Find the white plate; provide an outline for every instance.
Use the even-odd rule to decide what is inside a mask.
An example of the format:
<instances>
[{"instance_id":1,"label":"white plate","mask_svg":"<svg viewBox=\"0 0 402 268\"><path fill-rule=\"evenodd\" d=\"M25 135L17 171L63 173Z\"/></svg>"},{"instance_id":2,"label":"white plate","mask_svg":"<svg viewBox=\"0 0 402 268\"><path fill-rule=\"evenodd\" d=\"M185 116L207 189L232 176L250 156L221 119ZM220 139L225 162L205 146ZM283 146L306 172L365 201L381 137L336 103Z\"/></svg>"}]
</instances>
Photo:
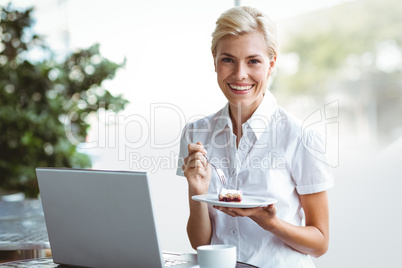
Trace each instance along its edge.
<instances>
[{"instance_id":1,"label":"white plate","mask_svg":"<svg viewBox=\"0 0 402 268\"><path fill-rule=\"evenodd\" d=\"M191 198L196 201L205 202L212 205L224 207L243 208L250 208L266 206L273 204L277 202L277 200L270 198L266 197L250 196L243 196L243 200L240 203L228 202L219 201L218 196L216 195L209 194L207 195L196 195Z\"/></svg>"}]
</instances>

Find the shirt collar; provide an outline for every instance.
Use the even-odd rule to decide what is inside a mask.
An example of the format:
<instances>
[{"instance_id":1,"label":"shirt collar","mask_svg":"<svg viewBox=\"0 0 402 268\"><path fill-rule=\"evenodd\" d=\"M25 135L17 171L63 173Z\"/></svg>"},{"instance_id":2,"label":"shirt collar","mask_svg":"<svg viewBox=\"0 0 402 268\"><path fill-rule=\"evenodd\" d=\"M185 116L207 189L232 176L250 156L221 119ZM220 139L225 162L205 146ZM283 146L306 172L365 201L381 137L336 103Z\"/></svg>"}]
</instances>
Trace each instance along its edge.
<instances>
[{"instance_id":1,"label":"shirt collar","mask_svg":"<svg viewBox=\"0 0 402 268\"><path fill-rule=\"evenodd\" d=\"M277 107L276 102L277 102L276 98L272 95L272 93L267 90L264 97L262 101L256 110L251 117L247 122L248 123L255 134L257 139L258 140L266 129L268 128L275 111Z\"/></svg>"},{"instance_id":2,"label":"shirt collar","mask_svg":"<svg viewBox=\"0 0 402 268\"><path fill-rule=\"evenodd\" d=\"M258 107L249 120L244 124L248 124L252 130L255 134L257 139L258 140L269 125L274 112L276 109L276 98L272 94L272 93L267 90L264 97L262 101ZM229 113L229 101L221 110L216 116L215 120L217 120L216 126L217 130L222 131L228 126L232 131L233 128Z\"/></svg>"},{"instance_id":3,"label":"shirt collar","mask_svg":"<svg viewBox=\"0 0 402 268\"><path fill-rule=\"evenodd\" d=\"M227 102L227 103L216 116L215 119L217 122L216 127L218 131L223 131L226 127L227 126L231 129L233 129L232 122L230 118L229 111L229 102Z\"/></svg>"}]
</instances>

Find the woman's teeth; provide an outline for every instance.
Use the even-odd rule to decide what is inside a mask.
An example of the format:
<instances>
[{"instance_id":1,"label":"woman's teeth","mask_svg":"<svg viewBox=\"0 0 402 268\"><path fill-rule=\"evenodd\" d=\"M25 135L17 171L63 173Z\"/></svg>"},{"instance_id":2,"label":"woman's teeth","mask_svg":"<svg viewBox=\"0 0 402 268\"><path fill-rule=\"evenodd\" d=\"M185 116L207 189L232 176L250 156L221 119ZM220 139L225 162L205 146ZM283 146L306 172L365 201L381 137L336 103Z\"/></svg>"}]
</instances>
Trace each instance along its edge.
<instances>
[{"instance_id":1,"label":"woman's teeth","mask_svg":"<svg viewBox=\"0 0 402 268\"><path fill-rule=\"evenodd\" d=\"M250 89L254 86L253 85L247 86L237 86L229 84L230 88L231 88L235 90L241 91L245 91Z\"/></svg>"}]
</instances>

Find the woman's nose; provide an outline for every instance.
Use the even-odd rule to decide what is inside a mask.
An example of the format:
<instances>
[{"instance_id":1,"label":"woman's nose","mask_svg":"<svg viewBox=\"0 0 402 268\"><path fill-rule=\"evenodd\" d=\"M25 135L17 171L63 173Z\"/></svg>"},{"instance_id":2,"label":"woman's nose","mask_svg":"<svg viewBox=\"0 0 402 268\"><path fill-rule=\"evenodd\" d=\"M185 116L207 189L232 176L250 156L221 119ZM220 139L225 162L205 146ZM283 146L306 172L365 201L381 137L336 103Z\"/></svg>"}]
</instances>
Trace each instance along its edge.
<instances>
[{"instance_id":1,"label":"woman's nose","mask_svg":"<svg viewBox=\"0 0 402 268\"><path fill-rule=\"evenodd\" d=\"M239 63L237 63L234 70L234 78L239 81L242 80L246 79L248 74L247 73L247 67L243 65L245 64Z\"/></svg>"}]
</instances>

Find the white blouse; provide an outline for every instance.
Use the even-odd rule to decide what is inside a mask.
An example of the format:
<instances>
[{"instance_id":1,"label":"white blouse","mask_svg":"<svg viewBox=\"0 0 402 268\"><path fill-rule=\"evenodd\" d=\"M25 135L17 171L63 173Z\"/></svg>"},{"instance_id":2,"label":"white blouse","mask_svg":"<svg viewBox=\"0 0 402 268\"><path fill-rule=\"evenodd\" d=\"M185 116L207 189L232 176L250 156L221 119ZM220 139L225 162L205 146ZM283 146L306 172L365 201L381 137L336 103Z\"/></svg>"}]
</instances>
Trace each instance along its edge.
<instances>
[{"instance_id":1,"label":"white blouse","mask_svg":"<svg viewBox=\"0 0 402 268\"><path fill-rule=\"evenodd\" d=\"M228 187L243 190L243 196L264 196L277 199L277 216L283 220L295 225L300 226L304 224L304 213L301 206L299 195L315 193L327 190L333 186L333 179L330 166L323 161L316 158L310 153L311 149L321 152L325 151L323 140L316 131L303 131L301 122L276 105L276 100L271 93L267 91L263 101L248 121L242 125L243 135L236 149L236 137L233 133L232 123L229 116L229 104L215 114L185 125L182 135L177 175L184 176L182 168L184 158L188 156L187 144L201 141L207 151L210 161L220 167L224 172L228 180ZM212 244L226 244L237 245L237 260L261 267L279 268L284 267L315 267L309 256L295 251L269 232L263 229L250 219L246 217L231 217L215 209L209 204L209 213L213 228ZM212 170L212 178L209 188L209 194L216 194L221 184L216 173Z\"/></svg>"}]
</instances>

